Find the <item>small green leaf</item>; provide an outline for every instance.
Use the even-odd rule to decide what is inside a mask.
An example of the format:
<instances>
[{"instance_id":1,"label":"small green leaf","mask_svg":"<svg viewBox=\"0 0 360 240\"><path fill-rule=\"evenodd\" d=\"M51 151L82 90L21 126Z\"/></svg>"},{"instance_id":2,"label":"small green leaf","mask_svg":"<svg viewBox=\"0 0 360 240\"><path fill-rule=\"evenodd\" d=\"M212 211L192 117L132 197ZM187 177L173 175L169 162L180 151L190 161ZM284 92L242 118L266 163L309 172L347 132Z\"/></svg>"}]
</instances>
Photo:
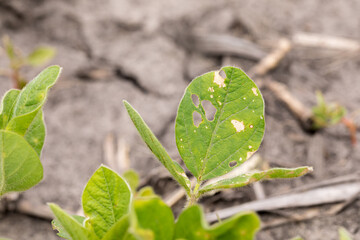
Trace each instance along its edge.
<instances>
[{"instance_id":1,"label":"small green leaf","mask_svg":"<svg viewBox=\"0 0 360 240\"><path fill-rule=\"evenodd\" d=\"M124 103L130 117L142 138L147 145L154 154L160 161L168 170L172 175L177 182L185 189L188 195L190 195L190 181L182 168L178 163L172 160L162 145L143 120L139 114L128 102L124 101Z\"/></svg>"},{"instance_id":2,"label":"small green leaf","mask_svg":"<svg viewBox=\"0 0 360 240\"><path fill-rule=\"evenodd\" d=\"M221 69L226 75L225 79L221 76L220 71L210 72L194 79L187 88L179 106L175 127L176 143L181 156L187 167L196 178L200 181L210 179L224 174L232 170L234 166L239 166L251 156L259 147L263 137L265 124L264 119L264 104L262 96L259 90L253 81L240 69L233 67L225 67ZM197 126L196 121L196 114L201 118L201 122Z\"/></svg>"},{"instance_id":3,"label":"small green leaf","mask_svg":"<svg viewBox=\"0 0 360 240\"><path fill-rule=\"evenodd\" d=\"M14 46L11 40L8 36L4 36L3 39L3 44L7 55L10 60L12 60L16 58L16 55Z\"/></svg>"},{"instance_id":4,"label":"small green leaf","mask_svg":"<svg viewBox=\"0 0 360 240\"><path fill-rule=\"evenodd\" d=\"M139 198L134 200L133 206L133 210L131 214L133 234L141 239L163 240L167 240L172 239L174 231L174 217L170 207L167 206L160 198L156 197L150 198Z\"/></svg>"},{"instance_id":5,"label":"small green leaf","mask_svg":"<svg viewBox=\"0 0 360 240\"><path fill-rule=\"evenodd\" d=\"M111 240L120 239L124 239L127 234L127 231L130 225L129 216L127 215L125 215L109 229L102 239L103 240Z\"/></svg>"},{"instance_id":6,"label":"small green leaf","mask_svg":"<svg viewBox=\"0 0 360 240\"><path fill-rule=\"evenodd\" d=\"M339 235L339 240L352 240L352 236L350 234L345 228L341 227L340 227L338 231Z\"/></svg>"},{"instance_id":7,"label":"small green leaf","mask_svg":"<svg viewBox=\"0 0 360 240\"><path fill-rule=\"evenodd\" d=\"M125 215L129 212L129 205L131 201L131 191L129 185L115 172L104 166L100 166L96 172L92 175L85 188L82 197L82 203L85 215L89 218L88 222L92 227L99 238L103 237L109 229Z\"/></svg>"},{"instance_id":8,"label":"small green leaf","mask_svg":"<svg viewBox=\"0 0 360 240\"><path fill-rule=\"evenodd\" d=\"M54 85L60 73L60 67L56 66L52 66L43 71L21 91L17 90L11 90L6 93L1 103L0 126L0 144L0 195L12 191L21 191L26 190L35 185L42 179L43 171L39 157L44 143L45 135L45 127L43 119L42 108L46 99L47 93L50 87Z\"/></svg>"},{"instance_id":9,"label":"small green leaf","mask_svg":"<svg viewBox=\"0 0 360 240\"><path fill-rule=\"evenodd\" d=\"M123 177L129 185L132 191L132 193L136 193L136 191L138 187L140 179L139 180L139 175L133 170L132 169L125 171L122 175Z\"/></svg>"},{"instance_id":10,"label":"small green leaf","mask_svg":"<svg viewBox=\"0 0 360 240\"><path fill-rule=\"evenodd\" d=\"M44 70L34 79L30 82L26 86L20 93L17 99L16 103L10 116L11 121L9 123L10 126L12 120L13 122L17 118L29 114L38 110L42 107L45 102L48 90L54 85L59 76L61 69L59 66L51 66Z\"/></svg>"},{"instance_id":11,"label":"small green leaf","mask_svg":"<svg viewBox=\"0 0 360 240\"><path fill-rule=\"evenodd\" d=\"M235 188L242 187L255 182L266 179L274 179L289 178L293 178L302 176L307 173L312 171L312 167L303 167L289 169L283 168L275 168L260 172L252 172L241 175L233 178L221 180L212 184L203 187L199 190L199 194L203 194L210 191L231 188Z\"/></svg>"},{"instance_id":12,"label":"small green leaf","mask_svg":"<svg viewBox=\"0 0 360 240\"><path fill-rule=\"evenodd\" d=\"M65 212L58 206L55 204L49 204L49 205L57 220L61 225L62 226L64 231L70 236L70 240L97 240L100 238L98 238L88 230L80 224L78 220L75 219L71 216Z\"/></svg>"},{"instance_id":13,"label":"small green leaf","mask_svg":"<svg viewBox=\"0 0 360 240\"><path fill-rule=\"evenodd\" d=\"M137 197L153 197L157 196L154 191L152 187L148 186L144 186L146 187L141 188L137 194Z\"/></svg>"},{"instance_id":14,"label":"small green leaf","mask_svg":"<svg viewBox=\"0 0 360 240\"><path fill-rule=\"evenodd\" d=\"M14 133L8 131L0 130L0 196L8 192L27 190L37 184L43 178L43 169L39 157L35 151L23 137Z\"/></svg>"},{"instance_id":15,"label":"small green leaf","mask_svg":"<svg viewBox=\"0 0 360 240\"><path fill-rule=\"evenodd\" d=\"M43 71L23 89L9 108L12 111L7 111L7 113L3 123L3 128L9 131L14 132L24 137L35 150L40 157L40 155L45 139L45 125L43 120L42 107L44 105L48 91L55 83L60 73L61 68L57 66L52 66ZM13 100L15 93L14 91L12 99Z\"/></svg>"},{"instance_id":16,"label":"small green leaf","mask_svg":"<svg viewBox=\"0 0 360 240\"><path fill-rule=\"evenodd\" d=\"M174 239L208 240L252 240L259 229L260 225L260 219L255 213L251 212L246 212L237 214L230 218L222 222L209 226L208 225L205 220L201 208L197 205L189 207L182 212L178 220L175 225L175 230Z\"/></svg>"},{"instance_id":17,"label":"small green leaf","mask_svg":"<svg viewBox=\"0 0 360 240\"><path fill-rule=\"evenodd\" d=\"M20 90L14 89L12 89L5 93L5 94L2 100L0 110L0 129L5 129L6 126L12 114L13 109L16 103L17 98L20 93Z\"/></svg>"},{"instance_id":18,"label":"small green leaf","mask_svg":"<svg viewBox=\"0 0 360 240\"><path fill-rule=\"evenodd\" d=\"M325 102L325 100L321 92L317 91L316 93L317 99L317 105L312 108L313 116L312 121L313 119L313 128L315 129L319 129L323 128L339 123L341 120L346 114L346 109L342 106L336 103L329 103Z\"/></svg>"},{"instance_id":19,"label":"small green leaf","mask_svg":"<svg viewBox=\"0 0 360 240\"><path fill-rule=\"evenodd\" d=\"M45 125L43 117L43 111L41 110L40 109L35 117L32 121L24 135L25 140L30 144L37 153L39 158L44 144L46 131Z\"/></svg>"},{"instance_id":20,"label":"small green leaf","mask_svg":"<svg viewBox=\"0 0 360 240\"><path fill-rule=\"evenodd\" d=\"M44 64L49 61L54 57L56 52L54 48L48 47L38 47L32 53L31 52L27 58L27 62L31 65L34 66L38 66Z\"/></svg>"},{"instance_id":21,"label":"small green leaf","mask_svg":"<svg viewBox=\"0 0 360 240\"><path fill-rule=\"evenodd\" d=\"M58 219L54 219L52 222L52 224L53 230L57 230L58 231L57 235L63 238L68 239L72 239L68 232L65 229L62 225L60 221ZM82 225L85 220L85 217L75 215L71 216Z\"/></svg>"}]
</instances>

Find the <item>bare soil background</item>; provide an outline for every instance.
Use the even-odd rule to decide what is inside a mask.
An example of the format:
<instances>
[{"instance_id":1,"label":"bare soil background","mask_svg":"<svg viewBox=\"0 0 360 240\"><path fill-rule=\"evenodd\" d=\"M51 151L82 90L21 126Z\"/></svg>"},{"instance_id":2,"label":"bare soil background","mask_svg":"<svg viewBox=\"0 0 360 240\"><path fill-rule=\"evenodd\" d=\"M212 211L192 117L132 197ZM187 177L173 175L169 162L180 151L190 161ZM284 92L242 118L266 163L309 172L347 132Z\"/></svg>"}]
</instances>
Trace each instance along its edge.
<instances>
[{"instance_id":1,"label":"bare soil background","mask_svg":"<svg viewBox=\"0 0 360 240\"><path fill-rule=\"evenodd\" d=\"M52 46L57 49L57 55L52 63L64 67L61 79L51 92L45 108L45 117L48 133L42 156L44 168L44 180L38 185L20 196L36 205L54 202L64 208L75 212L79 209L82 190L89 177L103 161L103 141L110 132L130 145L131 166L145 179L152 170L160 166L140 138L127 115L122 103L123 98L128 100L140 113L174 159L180 160L175 144L174 133L174 123L177 107L186 86L193 77L204 72L220 68L224 54L202 54L182 44L183 37L192 32L208 34L229 35L250 40L258 44L265 52L269 52L273 43L281 37L289 37L298 32L309 32L356 39L360 39L360 0L341 1L333 0L244 1L226 0L222 1L128 0L68 0L64 1L46 0L0 0L0 36L9 35L13 41L27 53L38 44ZM329 128L314 135L304 132L297 121L284 105L277 100L268 89L263 89L263 93L266 104L266 134L259 153L271 166L294 167L302 165L322 165L321 169L315 169L314 173L299 179L263 183L267 196L297 186L360 171L360 145L352 146L346 127L339 125ZM321 90L328 101L336 101L345 106L350 113L359 109L360 99L359 58L339 58L335 65L331 59L316 60L316 52L295 48L272 74L273 78L287 85L292 94L309 107L316 103L315 90ZM337 239L337 228L342 225L354 235L354 239L360 239L360 201L355 201L338 215L284 225L260 231L257 240L288 239L299 234L306 239ZM0 217L0 236L15 239L58 239L49 222L15 213L7 213ZM202 201L207 212L255 199L251 186L240 190L228 191ZM149 180L159 194L166 195L166 190L177 188L169 177L158 180ZM248 70L256 61L230 57L231 64ZM314 148L321 148L325 161L318 164L311 154ZM11 86L11 81L0 77L0 94L3 95ZM24 74L30 78L42 69L25 69ZM5 54L0 52L0 67L8 65ZM101 77L96 77L95 70L101 73ZM177 211L182 207L178 205L173 208Z\"/></svg>"}]
</instances>

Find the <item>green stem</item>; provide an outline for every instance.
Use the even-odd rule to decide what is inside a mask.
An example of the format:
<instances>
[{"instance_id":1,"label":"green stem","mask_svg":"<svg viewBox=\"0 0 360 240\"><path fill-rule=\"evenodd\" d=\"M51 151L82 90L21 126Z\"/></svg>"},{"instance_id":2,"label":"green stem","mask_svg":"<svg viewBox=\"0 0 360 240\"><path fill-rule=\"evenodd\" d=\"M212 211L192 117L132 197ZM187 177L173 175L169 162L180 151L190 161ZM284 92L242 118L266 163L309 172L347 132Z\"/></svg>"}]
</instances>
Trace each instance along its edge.
<instances>
[{"instance_id":1,"label":"green stem","mask_svg":"<svg viewBox=\"0 0 360 240\"><path fill-rule=\"evenodd\" d=\"M198 181L195 186L192 192L191 193L188 203L187 202L187 207L191 206L196 204L198 200L198 191L201 184L202 183Z\"/></svg>"}]
</instances>

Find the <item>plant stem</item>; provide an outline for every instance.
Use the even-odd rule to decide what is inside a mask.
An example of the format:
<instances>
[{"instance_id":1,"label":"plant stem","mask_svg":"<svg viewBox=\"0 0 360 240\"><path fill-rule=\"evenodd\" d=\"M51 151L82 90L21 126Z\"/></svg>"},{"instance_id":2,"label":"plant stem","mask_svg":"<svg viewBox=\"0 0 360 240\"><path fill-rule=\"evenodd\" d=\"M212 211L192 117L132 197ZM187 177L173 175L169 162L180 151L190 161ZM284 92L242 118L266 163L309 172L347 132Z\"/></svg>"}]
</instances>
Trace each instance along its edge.
<instances>
[{"instance_id":1,"label":"plant stem","mask_svg":"<svg viewBox=\"0 0 360 240\"><path fill-rule=\"evenodd\" d=\"M187 207L191 206L197 203L198 197L198 191L201 184L201 182L197 181L196 185L195 185L194 189L191 194L190 197L190 198L187 204Z\"/></svg>"}]
</instances>

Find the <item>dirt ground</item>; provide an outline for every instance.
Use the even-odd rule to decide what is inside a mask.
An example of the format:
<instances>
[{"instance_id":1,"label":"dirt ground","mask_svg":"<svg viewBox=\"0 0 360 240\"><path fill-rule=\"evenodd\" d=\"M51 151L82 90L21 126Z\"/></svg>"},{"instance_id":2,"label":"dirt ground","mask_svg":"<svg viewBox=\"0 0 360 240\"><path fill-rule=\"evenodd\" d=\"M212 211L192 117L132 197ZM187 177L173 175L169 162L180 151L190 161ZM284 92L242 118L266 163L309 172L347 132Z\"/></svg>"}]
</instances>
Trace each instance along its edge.
<instances>
[{"instance_id":1,"label":"dirt ground","mask_svg":"<svg viewBox=\"0 0 360 240\"><path fill-rule=\"evenodd\" d=\"M62 1L48 0L0 0L0 36L9 35L14 42L26 52L41 44L55 47L58 53L52 63L64 67L61 79L51 92L45 108L45 117L48 133L42 156L44 168L44 180L34 188L22 194L22 198L36 205L54 202L64 208L75 212L79 209L82 190L89 177L103 161L103 142L110 132L130 145L131 166L138 171L143 179L147 179L150 171L160 166L140 138L128 117L122 104L123 99L128 100L140 113L174 159L180 159L175 145L174 124L177 106L188 83L196 75L220 68L227 54L212 54L200 53L182 43L183 37L192 32L208 34L229 35L250 40L260 46L262 51L268 52L275 41L282 37L290 37L297 32L308 32L355 39L360 39L360 0L341 1L335 0L272 1L262 0L253 1L233 0L216 1L134 0L66 0ZM360 144L352 146L346 128L340 124L315 134L305 133L295 118L282 103L277 100L268 89L262 90L266 104L266 135L258 153L272 166L293 167L304 165L320 166L319 170L300 179L284 181L264 182L265 193L269 195L294 187L360 171ZM315 91L321 90L327 100L340 102L351 113L359 109L360 99L360 62L358 56L349 58L317 59L316 51L295 48L284 60L276 70L271 73L274 79L287 85L294 96L310 107L316 102ZM283 225L261 231L258 235L258 240L281 240L300 235L306 239L337 239L337 228L344 225L355 238L360 240L360 201L355 201L338 215ZM42 240L59 239L47 221L14 213L8 213L0 217L0 236L13 239ZM219 194L213 202L208 198L202 200L206 211L232 206L255 198L251 187ZM230 63L245 70L254 65L256 61L231 56ZM161 187L174 188L174 184L166 178L158 181L150 180L159 194L167 195ZM0 77L0 95L10 88L10 81ZM311 153L318 148L323 152L324 162L316 162ZM24 74L30 78L42 69L24 69ZM0 67L8 64L4 54L0 54ZM96 77L95 70L102 73L101 77Z\"/></svg>"}]
</instances>

